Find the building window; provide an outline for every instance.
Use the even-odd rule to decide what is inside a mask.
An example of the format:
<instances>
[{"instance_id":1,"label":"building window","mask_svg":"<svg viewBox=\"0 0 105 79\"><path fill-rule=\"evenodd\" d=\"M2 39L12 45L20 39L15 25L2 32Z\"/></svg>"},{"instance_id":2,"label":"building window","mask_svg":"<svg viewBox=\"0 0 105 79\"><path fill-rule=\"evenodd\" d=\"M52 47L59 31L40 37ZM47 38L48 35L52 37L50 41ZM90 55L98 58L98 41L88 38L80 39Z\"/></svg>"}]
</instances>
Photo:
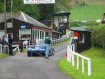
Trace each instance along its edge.
<instances>
[{"instance_id":1,"label":"building window","mask_svg":"<svg viewBox=\"0 0 105 79\"><path fill-rule=\"evenodd\" d=\"M40 31L40 39L44 39L44 31Z\"/></svg>"},{"instance_id":2,"label":"building window","mask_svg":"<svg viewBox=\"0 0 105 79\"><path fill-rule=\"evenodd\" d=\"M79 43L85 43L85 34L79 34Z\"/></svg>"},{"instance_id":3,"label":"building window","mask_svg":"<svg viewBox=\"0 0 105 79\"><path fill-rule=\"evenodd\" d=\"M20 29L19 32L19 39L21 40L30 39L31 37L31 29Z\"/></svg>"},{"instance_id":4,"label":"building window","mask_svg":"<svg viewBox=\"0 0 105 79\"><path fill-rule=\"evenodd\" d=\"M56 17L58 16L54 17L54 24L57 28L59 26L58 21L58 17Z\"/></svg>"},{"instance_id":5,"label":"building window","mask_svg":"<svg viewBox=\"0 0 105 79\"><path fill-rule=\"evenodd\" d=\"M32 37L34 40L37 39L44 39L44 31L42 30L32 30Z\"/></svg>"},{"instance_id":6,"label":"building window","mask_svg":"<svg viewBox=\"0 0 105 79\"><path fill-rule=\"evenodd\" d=\"M63 16L63 23L67 23L67 16Z\"/></svg>"},{"instance_id":7,"label":"building window","mask_svg":"<svg viewBox=\"0 0 105 79\"><path fill-rule=\"evenodd\" d=\"M7 28L13 28L13 23L12 22L8 22L7 24Z\"/></svg>"}]
</instances>

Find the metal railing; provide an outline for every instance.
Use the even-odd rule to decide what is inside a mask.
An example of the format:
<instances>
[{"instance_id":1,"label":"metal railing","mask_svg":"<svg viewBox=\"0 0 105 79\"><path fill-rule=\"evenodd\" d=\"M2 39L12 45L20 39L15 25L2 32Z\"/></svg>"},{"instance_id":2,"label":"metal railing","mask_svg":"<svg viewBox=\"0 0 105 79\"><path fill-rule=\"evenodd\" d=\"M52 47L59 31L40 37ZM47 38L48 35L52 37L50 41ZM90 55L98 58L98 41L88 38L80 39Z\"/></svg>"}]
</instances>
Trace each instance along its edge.
<instances>
[{"instance_id":1,"label":"metal railing","mask_svg":"<svg viewBox=\"0 0 105 79\"><path fill-rule=\"evenodd\" d=\"M72 66L75 66L75 62L78 70L80 69L80 64L82 62L82 72L84 72L85 71L85 66L86 64L84 62L86 60L87 61L88 69L87 70L88 70L88 76L91 76L92 73L92 69L91 69L91 61L90 58L86 57L75 52L75 45L73 44L73 45L69 45L69 46L67 46L67 60L72 64ZM80 61L80 58L83 59ZM76 58L76 61L75 61L75 58ZM75 56L77 56L75 57Z\"/></svg>"},{"instance_id":2,"label":"metal railing","mask_svg":"<svg viewBox=\"0 0 105 79\"><path fill-rule=\"evenodd\" d=\"M67 39L67 37L63 38L55 39L51 41L51 45L53 45L63 41Z\"/></svg>"},{"instance_id":3,"label":"metal railing","mask_svg":"<svg viewBox=\"0 0 105 79\"><path fill-rule=\"evenodd\" d=\"M2 44L0 44L0 52L2 55Z\"/></svg>"},{"instance_id":4,"label":"metal railing","mask_svg":"<svg viewBox=\"0 0 105 79\"><path fill-rule=\"evenodd\" d=\"M4 45L0 44L0 51L1 55L3 53L9 54L9 46L8 45ZM15 49L13 49L13 53L17 51L19 52L17 53L20 53L19 46L20 45L13 45L11 46Z\"/></svg>"},{"instance_id":5,"label":"metal railing","mask_svg":"<svg viewBox=\"0 0 105 79\"><path fill-rule=\"evenodd\" d=\"M8 54L9 53L9 49L8 45L4 45L0 44L0 53L2 54L3 53Z\"/></svg>"},{"instance_id":6,"label":"metal railing","mask_svg":"<svg viewBox=\"0 0 105 79\"><path fill-rule=\"evenodd\" d=\"M19 52L17 53L20 54L19 45L12 45L13 48L14 46L13 53Z\"/></svg>"},{"instance_id":7,"label":"metal railing","mask_svg":"<svg viewBox=\"0 0 105 79\"><path fill-rule=\"evenodd\" d=\"M51 45L53 45L63 41L67 39L67 37L62 37L64 38L55 39L51 40ZM39 45L44 44L44 40L42 39L37 39L36 41L37 42L35 43ZM34 43L30 43L30 40L29 43L28 43L24 45L23 44L23 48L27 49L27 47L31 45L32 46L33 45L34 47L35 44Z\"/></svg>"}]
</instances>

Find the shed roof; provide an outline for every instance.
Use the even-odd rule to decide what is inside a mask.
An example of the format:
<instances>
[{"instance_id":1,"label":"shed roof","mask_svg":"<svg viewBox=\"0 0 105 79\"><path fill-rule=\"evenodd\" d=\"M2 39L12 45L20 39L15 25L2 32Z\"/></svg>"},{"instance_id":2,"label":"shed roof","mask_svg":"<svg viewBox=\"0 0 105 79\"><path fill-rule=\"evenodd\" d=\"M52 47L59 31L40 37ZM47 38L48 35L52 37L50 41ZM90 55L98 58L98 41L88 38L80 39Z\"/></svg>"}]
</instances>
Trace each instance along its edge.
<instances>
[{"instance_id":1,"label":"shed roof","mask_svg":"<svg viewBox=\"0 0 105 79\"><path fill-rule=\"evenodd\" d=\"M7 13L6 16L7 21L9 19L14 18L21 21L29 23L35 26L41 27L48 28L47 26L41 23L35 19L33 18L21 11L22 12L12 13L12 15L11 17L11 13ZM4 13L1 13L0 16L0 23L3 22L4 22Z\"/></svg>"},{"instance_id":2,"label":"shed roof","mask_svg":"<svg viewBox=\"0 0 105 79\"><path fill-rule=\"evenodd\" d=\"M83 27L71 27L71 30L74 31L86 31L91 32L91 30L87 29L86 29Z\"/></svg>"}]
</instances>

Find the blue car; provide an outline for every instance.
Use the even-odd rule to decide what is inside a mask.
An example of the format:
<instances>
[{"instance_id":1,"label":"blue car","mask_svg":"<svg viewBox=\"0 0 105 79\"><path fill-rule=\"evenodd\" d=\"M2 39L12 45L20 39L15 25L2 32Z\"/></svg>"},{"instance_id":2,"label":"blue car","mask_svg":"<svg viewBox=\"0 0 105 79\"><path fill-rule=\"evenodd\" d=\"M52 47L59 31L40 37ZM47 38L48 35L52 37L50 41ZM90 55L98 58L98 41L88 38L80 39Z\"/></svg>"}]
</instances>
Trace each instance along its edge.
<instances>
[{"instance_id":1,"label":"blue car","mask_svg":"<svg viewBox=\"0 0 105 79\"><path fill-rule=\"evenodd\" d=\"M30 56L28 57L33 56L45 56L46 47L42 45L43 46L40 45L36 45L38 46L29 46L27 50L27 56ZM52 55L54 55L54 51L55 53L54 48L50 48L49 51L49 56Z\"/></svg>"}]
</instances>

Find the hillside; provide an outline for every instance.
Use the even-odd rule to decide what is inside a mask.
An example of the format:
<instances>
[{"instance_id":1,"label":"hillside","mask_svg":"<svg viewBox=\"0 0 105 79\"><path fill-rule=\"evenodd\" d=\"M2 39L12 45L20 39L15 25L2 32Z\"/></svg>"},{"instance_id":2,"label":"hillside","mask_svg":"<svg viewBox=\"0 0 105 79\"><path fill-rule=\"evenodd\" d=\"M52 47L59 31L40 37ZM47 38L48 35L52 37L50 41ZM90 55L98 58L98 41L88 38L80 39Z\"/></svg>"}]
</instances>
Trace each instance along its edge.
<instances>
[{"instance_id":1,"label":"hillside","mask_svg":"<svg viewBox=\"0 0 105 79\"><path fill-rule=\"evenodd\" d=\"M70 20L84 20L84 18L87 20L97 20L102 19L103 15L104 12L105 14L105 5L89 5L89 3L86 7L82 6L76 6L71 9L70 8L71 15L70 16Z\"/></svg>"},{"instance_id":2,"label":"hillside","mask_svg":"<svg viewBox=\"0 0 105 79\"><path fill-rule=\"evenodd\" d=\"M89 4L93 4L100 5L104 5L105 4L105 0L72 0L68 3L70 3L70 5L74 6L75 5L79 5L83 3L84 1Z\"/></svg>"},{"instance_id":3,"label":"hillside","mask_svg":"<svg viewBox=\"0 0 105 79\"><path fill-rule=\"evenodd\" d=\"M103 13L105 13L105 0L76 0L72 0L70 4L72 4L72 8L70 10L71 13L70 20L85 20L83 19L90 20L101 20L103 16ZM86 2L86 7L85 5ZM85 1L85 3L83 2Z\"/></svg>"}]
</instances>

